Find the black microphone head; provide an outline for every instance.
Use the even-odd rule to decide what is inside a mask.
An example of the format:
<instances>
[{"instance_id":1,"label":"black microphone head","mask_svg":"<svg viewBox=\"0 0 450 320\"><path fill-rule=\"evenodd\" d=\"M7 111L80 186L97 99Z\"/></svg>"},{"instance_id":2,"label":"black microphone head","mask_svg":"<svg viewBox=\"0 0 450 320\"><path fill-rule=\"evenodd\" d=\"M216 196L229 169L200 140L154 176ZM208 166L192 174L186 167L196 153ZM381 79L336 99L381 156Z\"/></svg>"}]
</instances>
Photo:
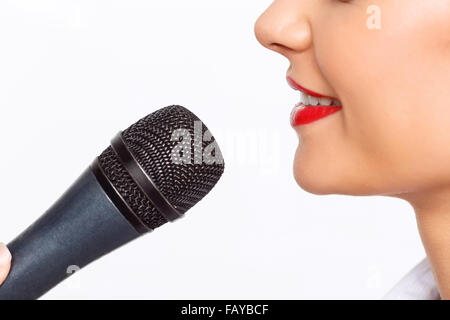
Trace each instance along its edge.
<instances>
[{"instance_id":1,"label":"black microphone head","mask_svg":"<svg viewBox=\"0 0 450 320\"><path fill-rule=\"evenodd\" d=\"M178 213L183 214L208 194L218 181L224 172L224 162L222 154L218 145L206 126L191 112L182 106L169 106L153 113L142 119L124 131L121 136L122 142L128 151L162 196ZM112 143L98 158L98 165L118 193L142 224L149 229L155 229L168 222L167 217L143 189L124 162Z\"/></svg>"}]
</instances>

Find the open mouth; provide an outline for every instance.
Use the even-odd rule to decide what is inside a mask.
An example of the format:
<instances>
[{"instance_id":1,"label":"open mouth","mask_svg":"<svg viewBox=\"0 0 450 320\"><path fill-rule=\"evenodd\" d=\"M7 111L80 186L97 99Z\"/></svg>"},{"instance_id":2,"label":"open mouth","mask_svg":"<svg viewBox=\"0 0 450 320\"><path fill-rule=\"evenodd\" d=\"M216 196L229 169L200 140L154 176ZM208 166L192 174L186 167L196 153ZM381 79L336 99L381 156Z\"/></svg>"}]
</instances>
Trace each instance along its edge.
<instances>
[{"instance_id":1,"label":"open mouth","mask_svg":"<svg viewBox=\"0 0 450 320\"><path fill-rule=\"evenodd\" d=\"M288 77L287 80L290 86L294 89L300 92L300 100L294 108L291 114L291 125L294 127L310 123L326 117L342 109L341 103L338 99L320 94L305 88L296 83L292 78Z\"/></svg>"},{"instance_id":2,"label":"open mouth","mask_svg":"<svg viewBox=\"0 0 450 320\"><path fill-rule=\"evenodd\" d=\"M306 106L341 106L340 101L336 98L331 97L320 94L313 91L305 88L298 84L291 77L287 77L288 84L295 90L300 92L300 103Z\"/></svg>"}]
</instances>

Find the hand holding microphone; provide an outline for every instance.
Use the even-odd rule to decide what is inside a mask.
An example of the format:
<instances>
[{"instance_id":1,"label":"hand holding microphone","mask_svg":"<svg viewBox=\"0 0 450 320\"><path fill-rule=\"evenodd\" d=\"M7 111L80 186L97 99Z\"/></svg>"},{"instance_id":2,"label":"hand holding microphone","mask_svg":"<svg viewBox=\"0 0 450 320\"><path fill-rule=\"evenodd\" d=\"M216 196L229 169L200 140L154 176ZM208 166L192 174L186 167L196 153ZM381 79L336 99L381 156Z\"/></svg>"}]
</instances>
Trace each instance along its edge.
<instances>
[{"instance_id":1,"label":"hand holding microphone","mask_svg":"<svg viewBox=\"0 0 450 320\"><path fill-rule=\"evenodd\" d=\"M0 285L4 282L10 269L11 263L11 254L6 246L2 243L0 243Z\"/></svg>"}]
</instances>

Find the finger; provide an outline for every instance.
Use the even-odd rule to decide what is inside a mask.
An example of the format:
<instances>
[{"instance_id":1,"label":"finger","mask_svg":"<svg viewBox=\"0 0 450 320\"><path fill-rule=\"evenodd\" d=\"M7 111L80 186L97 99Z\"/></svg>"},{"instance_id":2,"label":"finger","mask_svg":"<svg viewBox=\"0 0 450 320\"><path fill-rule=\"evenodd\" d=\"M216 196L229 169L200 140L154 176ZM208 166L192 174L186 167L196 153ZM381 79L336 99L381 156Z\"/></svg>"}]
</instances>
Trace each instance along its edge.
<instances>
[{"instance_id":1,"label":"finger","mask_svg":"<svg viewBox=\"0 0 450 320\"><path fill-rule=\"evenodd\" d=\"M9 272L11 265L11 258L12 260L11 254L7 247L2 243L0 243L0 285L4 282Z\"/></svg>"}]
</instances>

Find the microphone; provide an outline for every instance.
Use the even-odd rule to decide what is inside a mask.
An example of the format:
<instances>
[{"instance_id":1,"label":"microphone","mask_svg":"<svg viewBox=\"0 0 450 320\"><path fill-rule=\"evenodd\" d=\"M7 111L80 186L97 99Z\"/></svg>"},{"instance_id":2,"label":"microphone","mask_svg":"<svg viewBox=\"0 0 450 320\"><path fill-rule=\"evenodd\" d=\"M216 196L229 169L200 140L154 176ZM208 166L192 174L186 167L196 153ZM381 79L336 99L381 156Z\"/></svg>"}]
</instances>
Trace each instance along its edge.
<instances>
[{"instance_id":1,"label":"microphone","mask_svg":"<svg viewBox=\"0 0 450 320\"><path fill-rule=\"evenodd\" d=\"M220 149L210 131L192 112L181 106L169 106L147 116L116 136L108 147L52 207L31 226L8 245L13 257L10 274L0 289L0 300L33 300L37 299L78 270L116 249L167 223L177 220L211 191L224 172L224 161Z\"/></svg>"}]
</instances>

